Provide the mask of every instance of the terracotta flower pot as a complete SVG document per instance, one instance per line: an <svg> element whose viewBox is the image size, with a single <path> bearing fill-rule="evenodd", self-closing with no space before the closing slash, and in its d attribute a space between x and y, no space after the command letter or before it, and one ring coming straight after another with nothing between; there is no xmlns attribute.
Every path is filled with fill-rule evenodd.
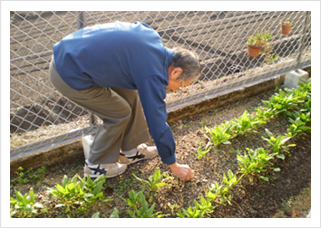
<svg viewBox="0 0 335 240"><path fill-rule="evenodd" d="M259 54L262 48L262 46L255 46L247 44L248 50L248 52L249 56L253 57L257 57Z"/></svg>
<svg viewBox="0 0 335 240"><path fill-rule="evenodd" d="M281 23L281 33L285 35L288 35L292 26L292 24L290 25L285 24Z"/></svg>

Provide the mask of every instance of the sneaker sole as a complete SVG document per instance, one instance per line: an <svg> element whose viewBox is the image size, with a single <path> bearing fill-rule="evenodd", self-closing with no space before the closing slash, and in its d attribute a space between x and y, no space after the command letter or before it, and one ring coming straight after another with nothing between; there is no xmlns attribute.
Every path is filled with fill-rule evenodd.
<svg viewBox="0 0 335 240"><path fill-rule="evenodd" d="M127 170L125 168L125 170L121 172L114 175L107 175L106 174L107 178L112 178L122 174ZM97 178L101 175L90 174L86 174L85 172L84 177L89 176L92 178ZM103 175L105 175L104 173Z"/></svg>
<svg viewBox="0 0 335 240"><path fill-rule="evenodd" d="M125 165L130 165L140 161L147 160L149 160L154 158L158 155L155 156L151 158L144 158L135 160L128 163L124 163L118 162Z"/></svg>

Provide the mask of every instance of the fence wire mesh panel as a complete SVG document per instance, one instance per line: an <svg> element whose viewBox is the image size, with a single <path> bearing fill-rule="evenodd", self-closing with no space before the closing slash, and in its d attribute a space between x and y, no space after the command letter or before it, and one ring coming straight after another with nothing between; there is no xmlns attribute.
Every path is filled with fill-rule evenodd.
<svg viewBox="0 0 335 240"><path fill-rule="evenodd" d="M195 51L200 56L202 68L202 74L199 79L186 89L167 94L166 100L168 111L227 92L239 87L267 79L311 64L311 12L283 12L279 11L259 12L201 12L195 11L157 12L153 11L145 12L126 11L124 12L11 12L10 39L10 120L11 159L76 139L96 131L101 121L96 119L93 123L91 114L57 92L49 80L49 66L52 55L53 45L79 28L116 21L134 22L139 21L149 25L159 33L165 46L169 48L181 47ZM272 39L268 45L264 47L258 57L252 57L248 55L246 44L249 37L257 32L261 32L265 30L272 35ZM290 20L294 24L289 35L282 34L280 22Z"/></svg>

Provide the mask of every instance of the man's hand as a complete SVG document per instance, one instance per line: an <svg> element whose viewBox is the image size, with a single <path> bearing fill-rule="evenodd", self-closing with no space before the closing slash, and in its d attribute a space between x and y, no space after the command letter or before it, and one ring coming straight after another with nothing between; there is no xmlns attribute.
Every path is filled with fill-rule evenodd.
<svg viewBox="0 0 335 240"><path fill-rule="evenodd" d="M169 166L171 170L173 175L179 178L183 181L188 181L192 178L194 174L190 167L187 165L180 164L176 163L169 165Z"/></svg>

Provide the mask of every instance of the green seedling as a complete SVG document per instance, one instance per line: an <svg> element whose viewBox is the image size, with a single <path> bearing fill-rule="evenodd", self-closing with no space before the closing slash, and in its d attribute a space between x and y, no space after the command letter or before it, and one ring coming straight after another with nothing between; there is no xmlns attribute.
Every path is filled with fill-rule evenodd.
<svg viewBox="0 0 335 240"><path fill-rule="evenodd" d="M238 165L239 163L240 168L240 172L249 177L249 181L251 182L253 181L253 177L256 176L263 180L267 181L270 180L266 177L260 175L260 174L265 172L269 169L269 165L274 165L268 160L270 160L277 154L275 153L269 154L269 151L262 148L259 148L255 150L250 150L252 149L247 148L248 154L245 152L244 156L241 156L237 155Z"/></svg>
<svg viewBox="0 0 335 240"><path fill-rule="evenodd" d="M156 192L158 188L165 186L167 184L163 181L165 181L172 178L166 173L161 174L161 172L159 168L154 172L154 174L149 177L148 180L145 180L138 177L133 173L132 175L138 180L142 183L147 185L152 192Z"/></svg>
<svg viewBox="0 0 335 240"><path fill-rule="evenodd" d="M311 127L307 126L306 127L306 122L303 121L299 118L295 120L291 119L289 119L289 120L291 124L288 129L288 136L293 137L299 135L304 135L306 134L305 131L311 131Z"/></svg>
<svg viewBox="0 0 335 240"><path fill-rule="evenodd" d="M206 127L205 128L206 131L211 134L210 138L215 146L217 146L221 144L230 144L229 140L232 136L229 134L233 126L228 124L222 124L219 126L215 126L212 130ZM207 137L206 135L203 136Z"/></svg>
<svg viewBox="0 0 335 240"><path fill-rule="evenodd" d="M197 155L195 152L194 154L197 158L198 159L200 160L201 159L211 150L209 149L205 150L204 151L200 145L199 148L197 150Z"/></svg>
<svg viewBox="0 0 335 240"><path fill-rule="evenodd" d="M220 185L216 180L209 188L209 190L207 193L207 197L213 201L215 201L219 196L221 204L225 205L227 203L231 204L231 196L230 192L233 187L237 185L243 176L243 175L239 178L238 179L236 174L235 174L230 170L229 169L227 173L228 177L227 177L225 173L223 175L223 179Z"/></svg>
<svg viewBox="0 0 335 240"><path fill-rule="evenodd" d="M113 212L110 216L109 218L119 218L119 213L117 209L118 208L114 208ZM99 218L100 216L100 212L97 212L93 214L91 218Z"/></svg>
<svg viewBox="0 0 335 240"><path fill-rule="evenodd" d="M275 137L275 135L271 133L268 129L265 129L266 132L269 137L269 138L262 137L263 140L267 141L270 147L272 147L272 152L275 153L276 153L276 157L283 159L285 159L284 155L279 153L282 151L289 153L289 147L293 147L297 145L295 144L285 145L287 141L291 139L291 137L289 136L281 136Z"/></svg>
<svg viewBox="0 0 335 240"><path fill-rule="evenodd" d="M275 113L273 109L269 108L268 108L258 107L260 108L256 108L257 113L256 114L257 117L259 121L267 121L269 119L273 118L275 115Z"/></svg>
<svg viewBox="0 0 335 240"><path fill-rule="evenodd" d="M17 172L16 173L17 177L15 178L11 181L11 186L15 186L19 184L26 184L31 182L37 180L41 179L41 173L42 175L45 171L46 167L44 166L40 168L38 168L34 173L32 168L28 168L25 172L23 167L19 167Z"/></svg>
<svg viewBox="0 0 335 240"><path fill-rule="evenodd" d="M209 198L207 198L207 200L202 196L201 195L200 202L199 204L195 199L194 202L195 206L193 207L188 207L188 209L187 210L183 208L182 207L182 212L179 208L177 215L180 218L203 218L210 217L210 215L214 210L215 206L212 206L211 202Z"/></svg>
<svg viewBox="0 0 335 240"><path fill-rule="evenodd" d="M162 212L154 212L155 204L153 204L150 208L146 200L144 193L145 188L146 187L142 186L142 190L138 192L133 191L132 189L129 193L129 199L125 199L123 197L122 200L126 202L133 210L127 210L128 214L133 218L160 218L164 216L164 215L159 214Z"/></svg>
<svg viewBox="0 0 335 240"><path fill-rule="evenodd" d="M20 192L15 189L16 199L12 197L10 197L11 211L11 217L15 217L22 218L31 217L38 214L38 209L43 209L44 207L41 203L35 202L36 198L36 196L34 193L33 189L31 188L29 192L29 194L22 195L21 192Z"/></svg>
<svg viewBox="0 0 335 240"><path fill-rule="evenodd" d="M88 176L82 179L76 174L70 181L65 174L62 181L62 185L57 184L55 188L49 188L49 195L54 196L60 198L60 203L55 207L64 207L66 213L78 206L80 211L86 211L87 207L99 200L103 202L113 201L111 198L104 198L102 190L103 190L103 185L105 182L106 176L102 175L95 179L94 181Z"/></svg>
<svg viewBox="0 0 335 240"><path fill-rule="evenodd" d="M252 132L256 132L255 129L258 125L265 124L265 121L261 120L258 118L251 115L245 110L241 117L237 118L234 120L236 124L234 128L236 135L240 134L243 135L248 132L250 131Z"/></svg>

